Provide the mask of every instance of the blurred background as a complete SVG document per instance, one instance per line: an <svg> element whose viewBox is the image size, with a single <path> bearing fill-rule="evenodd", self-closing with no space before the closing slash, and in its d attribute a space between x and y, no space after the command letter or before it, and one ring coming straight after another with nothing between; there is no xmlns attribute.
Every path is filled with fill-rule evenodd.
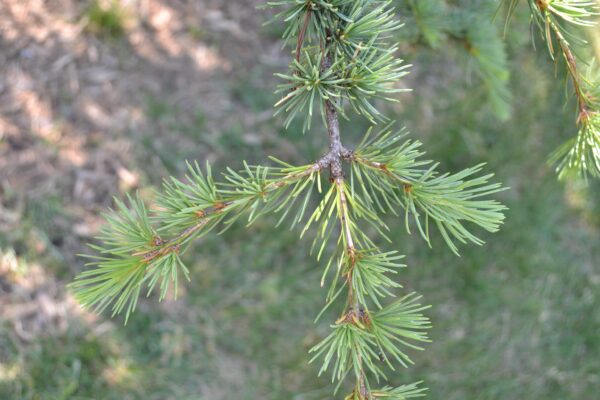
<svg viewBox="0 0 600 400"><path fill-rule="evenodd" d="M111 2L64 0L0 0L0 399L331 399L329 377L316 378L319 365L309 365L307 350L328 332L328 319L312 324L326 297L319 284L321 267L309 254L310 240L299 240L297 231L273 227L277 217L263 219L247 231L241 223L223 235L205 238L186 256L193 280L181 287L178 301L143 300L129 322L83 311L65 287L84 266L80 257L102 224L100 213L112 204L112 198L137 189L148 202L165 176L182 176L186 160L212 161L215 170L241 166L241 159L263 164L269 154L298 165L317 158L326 147L325 129L318 124L304 136L299 122L284 131L281 118L272 118L277 80L272 73L285 71L291 55L280 43L281 25L264 25L273 12L256 8L263 0L138 0ZM575 132L573 102L566 104L562 66L554 67L536 33L537 51L532 48L527 9L520 7L506 34L511 117L500 119L462 46L450 43L434 50L411 37L415 23L407 16L399 54L415 66L401 85L415 89L386 111L441 164L440 170L454 171L484 161L510 189L498 196L510 208L504 228L496 235L484 235L487 245L463 247L459 259L435 236L432 250L417 236L406 234L402 221L390 217L395 247L406 254L408 267L398 276L407 291L418 290L433 307L429 314L435 324L426 351L412 354L417 366L392 374L393 384L425 379L431 399L598 399L600 380L600 182L558 182L546 156ZM355 119L342 124L346 144L356 143L368 125Z"/></svg>

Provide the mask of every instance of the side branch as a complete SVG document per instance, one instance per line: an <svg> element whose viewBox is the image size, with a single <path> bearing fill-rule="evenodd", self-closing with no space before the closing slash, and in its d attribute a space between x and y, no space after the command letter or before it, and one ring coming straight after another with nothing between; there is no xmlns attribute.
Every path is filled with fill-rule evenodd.
<svg viewBox="0 0 600 400"><path fill-rule="evenodd" d="M567 65L568 70L572 80L575 93L577 98L579 111L578 122L586 118L587 118L589 111L587 105L587 97L582 87L575 57L568 44L568 43L554 22L549 21L550 25L553 29Z"/></svg>
<svg viewBox="0 0 600 400"><path fill-rule="evenodd" d="M535 6L543 17L546 39L551 56L554 58L554 51L552 41L551 32L553 32L563 57L567 65L568 72L572 81L575 94L577 98L579 112L577 120L578 123L587 120L590 114L589 105L589 100L582 85L582 78L578 70L577 61L568 41L561 29L554 18L559 18L566 19L570 22L582 26L593 26L580 19L570 20L558 10L550 6L548 0L535 0ZM572 11L579 12L581 18L586 17L590 17L597 14L586 9L590 4L586 4L579 8L575 7Z"/></svg>
<svg viewBox="0 0 600 400"><path fill-rule="evenodd" d="M199 219L195 224L187 228L172 238L166 241L157 236L154 238L152 244L157 248L132 254L134 256L142 256L142 262L148 263L158 257L161 257L171 252L178 252L180 247L183 242L204 227L214 215L224 212L229 207L233 204L233 201L228 201L224 202L220 202L211 207L197 212Z"/></svg>
<svg viewBox="0 0 600 400"><path fill-rule="evenodd" d="M156 287L160 287L160 300L165 297L171 281L176 293L179 270L189 280L188 271L181 259L181 252L185 251L189 242L214 228L231 212L238 212L224 224L233 223L243 211L249 211L252 219L264 212L273 211L286 205L289 198L284 196L290 188L296 197L308 184L304 180L323 168L318 162L311 165L279 169L278 175L268 175L268 169L246 167L246 175L230 170L225 179L229 182L216 185L210 176L210 167L206 176L190 167L189 184L174 179L165 183L164 193L159 196L159 209L155 211L156 224L152 225L148 210L139 198L133 199L129 197L129 205L117 201L118 209L107 215L108 224L103 227L98 238L102 243L91 247L100 254L87 257L94 268L81 273L71 285L78 300L85 307L95 307L99 312L110 306L114 315L126 311L126 319L135 308L143 285L147 286L149 294ZM167 240L161 238L157 232L167 231L176 232Z"/></svg>
<svg viewBox="0 0 600 400"><path fill-rule="evenodd" d="M169 240L163 240L157 236L152 243L155 248L146 252L133 254L134 255L142 255L146 259L153 255L150 260L157 256L162 255L170 249L180 245L200 230L215 216L231 211L238 206L242 205L258 196L263 197L276 190L280 189L323 169L321 162L316 162L302 171L290 174L278 179L273 180L263 187L260 193L250 195L242 197L234 197L216 202L213 206L197 211L198 221L193 225L187 228Z"/></svg>

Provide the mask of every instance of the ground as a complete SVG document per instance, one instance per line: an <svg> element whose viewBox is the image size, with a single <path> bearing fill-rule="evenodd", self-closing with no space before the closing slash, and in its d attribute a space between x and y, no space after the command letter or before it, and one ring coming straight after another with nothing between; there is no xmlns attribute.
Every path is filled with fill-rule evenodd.
<svg viewBox="0 0 600 400"><path fill-rule="evenodd" d="M7 0L0 2L0 310L0 399L330 399L328 377L316 378L317 366L308 364L307 350L327 331L327 318L315 326L313 320L323 302L318 263L308 255L310 241L298 239L298 232L273 227L273 220L265 219L248 231L242 224L223 235L204 239L188 258L193 282L182 286L179 300L145 300L125 327L121 319L82 310L65 286L85 267L82 257L102 223L101 213L126 192L139 191L149 202L164 176L183 174L186 159L212 162L216 168L239 167L241 159L262 163L269 154L295 164L318 158L327 140L320 125L304 136L297 124L284 131L279 118L272 118L276 79L271 75L286 68L289 56L278 40L280 26L263 24L272 12L255 9L262 1L156 0L122 1L122 30L106 30L107 21L90 12L90 2L65 0ZM514 110L509 122L498 121L481 102L481 94L469 78L469 67L452 55L403 44L401 51L416 67L404 84L415 89L389 110L447 171L484 161L510 189L500 197L510 208L504 228L497 235L485 235L486 246L461 248L462 258L457 258L436 238L433 249L402 229L403 222L390 219L396 248L407 254L408 267L400 276L406 290L418 290L432 306L432 341L425 352L414 352L416 367L390 374L396 383L426 380L432 399L593 399L600 384L600 184L558 183L546 155L574 131L561 85L545 55L518 41L512 47ZM352 144L366 126L364 122L343 123L345 139ZM526 23L517 32L528 34Z"/></svg>

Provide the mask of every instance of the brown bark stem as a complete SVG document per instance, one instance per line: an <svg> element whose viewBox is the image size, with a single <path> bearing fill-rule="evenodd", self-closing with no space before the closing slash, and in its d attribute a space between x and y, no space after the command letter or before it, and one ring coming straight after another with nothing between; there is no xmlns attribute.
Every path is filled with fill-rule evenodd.
<svg viewBox="0 0 600 400"><path fill-rule="evenodd" d="M572 80L574 89L578 104L579 113L577 119L578 123L583 119L587 118L589 113L586 96L581 84L576 60L574 55L570 48L566 39L562 34L554 22L547 18L547 22L551 27L556 37L564 58L567 64L567 67Z"/></svg>
<svg viewBox="0 0 600 400"><path fill-rule="evenodd" d="M346 249L351 263L355 262L356 250L350 224L348 202L345 190L344 176L342 165L342 160L351 160L352 152L344 147L341 140L340 127L338 113L332 99L325 100L325 106L329 145L329 151L324 157L327 161L330 169L332 182L336 185L337 190L339 194L340 208L340 220L342 232L344 236L346 244ZM360 370L356 385L361 399L369 399L370 395L367 386L361 357L358 355L359 370ZM347 276L348 288L348 294L347 307L350 307L347 313L353 312L360 316L362 308L362 306L353 292L351 284L351 275ZM329 51L325 46L322 67L323 72L331 67L331 58L327 51Z"/></svg>

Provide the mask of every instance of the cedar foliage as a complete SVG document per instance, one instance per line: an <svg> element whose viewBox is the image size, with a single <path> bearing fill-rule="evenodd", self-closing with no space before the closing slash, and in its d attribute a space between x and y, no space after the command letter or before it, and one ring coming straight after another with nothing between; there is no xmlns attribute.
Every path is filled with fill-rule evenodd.
<svg viewBox="0 0 600 400"><path fill-rule="evenodd" d="M325 310L337 307L339 317L331 323L331 332L310 350L311 361L320 363L320 373L330 373L335 392L344 387L346 399L405 399L424 396L426 390L419 381L394 388L382 382L400 366L406 367L413 363L409 351L420 350L429 340L426 332L431 326L419 294L405 292L397 278L405 264L400 252L382 250L382 241L388 241L386 219L403 218L407 232L416 231L428 245L433 245L432 231L437 230L448 248L458 256L460 244L483 244L476 231L496 232L503 222L505 207L492 197L504 188L478 165L455 173L441 172L438 164L425 158L421 143L408 138L405 128L396 128L380 107L381 102L399 102L397 82L410 68L398 57L394 41L402 36L440 48L445 41L462 44L475 64L498 118L507 118L510 112L507 58L501 35L490 21L497 9L478 1L279 0L266 3L277 10L276 20L285 22L284 41L291 49L289 72L277 74L282 81L277 90L281 97L276 104L276 114L283 114L286 127L296 118L303 120L303 131L328 132L329 148L317 161L297 166L273 158L270 166L244 164L240 169L227 168L216 180L209 164L190 163L185 179L167 178L150 210L137 196L115 201L116 208L106 213L106 223L94 248L89 267L71 285L80 303L99 312L109 309L113 316L124 312L126 322L142 294L150 295L156 290L161 301L173 287L176 296L180 278L191 279L182 256L200 238L215 230L221 232L240 220L250 225L267 213L279 214L279 222L298 227L301 236L313 236L313 253L322 266L322 286L328 287L319 319ZM580 133L553 155L560 175L600 175L600 119L592 80L583 77L573 47L586 45L573 29L590 26L597 9L591 1L528 0L534 22L543 34L552 57L559 52L566 62L578 105ZM343 144L339 120L353 113L366 118L373 126L353 149ZM416 30L405 36L394 6L406 12ZM518 0L506 0L501 7L510 15L516 10Z"/></svg>

